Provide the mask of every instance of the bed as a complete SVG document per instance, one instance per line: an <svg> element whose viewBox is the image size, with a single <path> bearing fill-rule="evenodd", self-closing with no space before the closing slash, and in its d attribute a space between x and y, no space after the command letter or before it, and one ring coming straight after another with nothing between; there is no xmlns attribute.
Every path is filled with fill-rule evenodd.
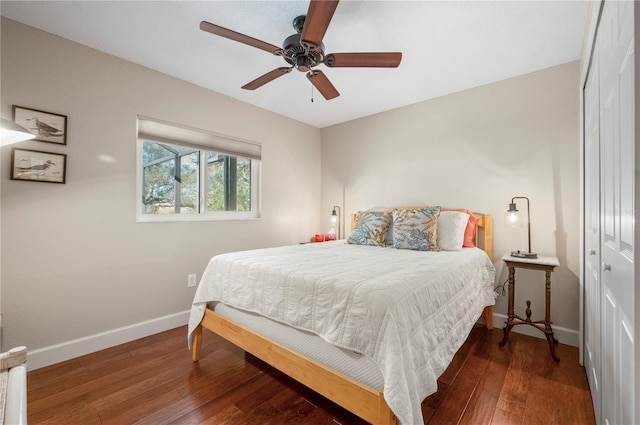
<svg viewBox="0 0 640 425"><path fill-rule="evenodd" d="M199 360L202 340L202 327L207 328L369 422L373 424L422 423L420 404L425 397L437 390L437 380L482 314L489 329L493 327L493 287L495 270L491 261L492 219L490 215L474 214L477 228L473 236L476 247L444 251L433 245L431 250L404 249L400 246L375 246L354 242L354 236L361 227L352 215L352 233L347 244L344 240L230 253L216 256L209 262L194 298L189 323L189 341L194 362ZM388 234L400 235L400 220L395 221L395 212L415 211L424 207L404 207L385 210L394 215ZM376 233L379 245L387 245L393 239ZM434 227L442 210L438 206Z"/></svg>

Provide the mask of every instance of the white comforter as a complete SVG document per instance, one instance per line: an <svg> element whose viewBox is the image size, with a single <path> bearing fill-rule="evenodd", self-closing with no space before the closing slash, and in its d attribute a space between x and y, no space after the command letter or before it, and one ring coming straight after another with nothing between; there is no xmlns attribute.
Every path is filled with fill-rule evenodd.
<svg viewBox="0 0 640 425"><path fill-rule="evenodd" d="M219 301L234 307L262 314L295 327L316 333L330 343L367 355L380 367L384 380L384 398L402 424L423 424L420 403L429 395L437 391L437 380L465 340L484 307L494 304L493 288L495 269L486 254L478 248L466 248L458 252L425 252L344 244L344 240L239 252L220 255L211 259L203 275L193 302L189 324L189 340L202 318L208 302Z"/></svg>

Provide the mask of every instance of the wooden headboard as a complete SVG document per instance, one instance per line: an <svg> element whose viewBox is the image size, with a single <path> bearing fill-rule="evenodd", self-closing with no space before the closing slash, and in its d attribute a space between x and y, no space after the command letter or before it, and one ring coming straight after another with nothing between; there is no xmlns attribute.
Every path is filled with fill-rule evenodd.
<svg viewBox="0 0 640 425"><path fill-rule="evenodd" d="M478 219L477 224L477 229L474 242L476 246L480 248L486 252L490 260L493 260L492 252L493 236L493 228L492 215L473 212L473 215ZM424 206L408 206L404 207L394 207L397 209L407 209L424 208ZM351 214L351 224L350 229L353 230L357 214ZM394 208L386 208L380 210L387 210L391 211ZM443 208L443 210L455 210L452 208Z"/></svg>

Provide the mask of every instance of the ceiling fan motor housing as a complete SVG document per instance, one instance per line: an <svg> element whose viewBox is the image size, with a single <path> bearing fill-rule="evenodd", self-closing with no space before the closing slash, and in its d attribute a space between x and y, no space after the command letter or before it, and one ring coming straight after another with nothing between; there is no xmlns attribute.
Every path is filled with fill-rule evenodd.
<svg viewBox="0 0 640 425"><path fill-rule="evenodd" d="M285 60L290 64L296 67L300 72L308 72L313 67L323 62L324 57L324 45L322 44L316 49L305 49L300 42L301 33L297 33L286 38L283 43L283 49L282 54Z"/></svg>

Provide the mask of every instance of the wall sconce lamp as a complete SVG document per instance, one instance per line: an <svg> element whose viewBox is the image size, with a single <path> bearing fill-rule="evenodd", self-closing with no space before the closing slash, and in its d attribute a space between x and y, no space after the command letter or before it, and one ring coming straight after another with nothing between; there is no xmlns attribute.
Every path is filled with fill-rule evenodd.
<svg viewBox="0 0 640 425"><path fill-rule="evenodd" d="M511 257L525 258L529 258L533 259L537 258L537 254L532 252L531 251L531 227L529 203L529 199L526 197L513 197L507 211L504 216L504 220L505 226L514 228L520 226L522 226L523 222L520 212L516 209L515 199L525 199L527 202L527 212L528 234L528 252L516 251L511 252Z"/></svg>
<svg viewBox="0 0 640 425"><path fill-rule="evenodd" d="M2 118L0 120L1 125L0 126L1 130L0 135L0 144L3 146L11 144L20 142L26 140L35 138L35 135L29 132L28 130L12 121Z"/></svg>
<svg viewBox="0 0 640 425"><path fill-rule="evenodd" d="M337 235L337 239L340 240L341 236L340 227L341 223L340 216L340 207L338 206L334 206L331 215L331 220L333 224L338 223ZM335 212L337 208L338 212Z"/></svg>

